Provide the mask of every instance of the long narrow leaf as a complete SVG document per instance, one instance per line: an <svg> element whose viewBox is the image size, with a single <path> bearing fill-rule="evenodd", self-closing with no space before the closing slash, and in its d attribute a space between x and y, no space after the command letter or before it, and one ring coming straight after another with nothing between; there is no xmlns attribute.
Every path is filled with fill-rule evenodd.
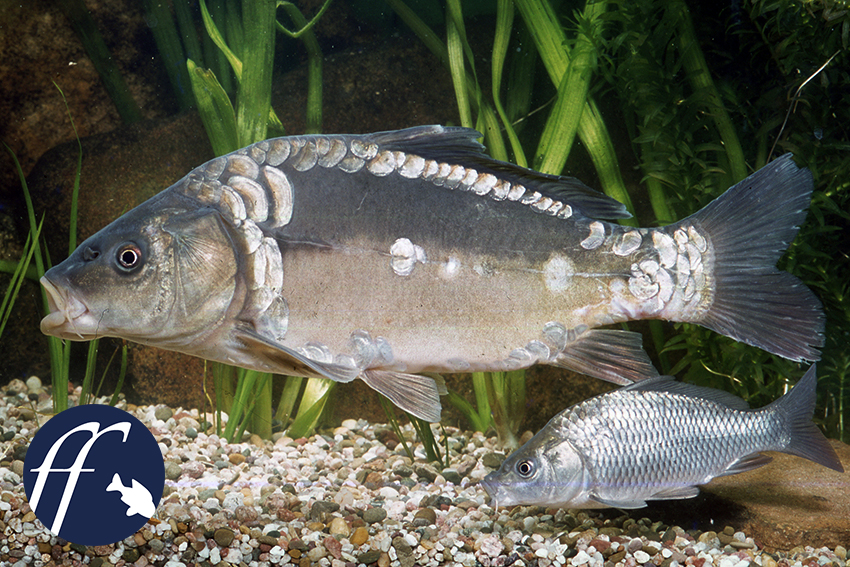
<svg viewBox="0 0 850 567"><path fill-rule="evenodd" d="M219 83L211 70L205 70L197 67L192 60L188 58L187 66L199 112L210 142L216 155L223 155L239 149L239 143L236 126L236 116L229 97Z"/></svg>
<svg viewBox="0 0 850 567"><path fill-rule="evenodd" d="M293 38L302 38L308 55L308 84L306 122L306 133L320 133L322 129L322 56L321 49L312 27L330 4L330 0L328 0L316 16L308 23L302 14L295 5L289 2L279 2L295 25L300 29L296 32L291 32L277 22L277 28Z"/></svg>
<svg viewBox="0 0 850 567"><path fill-rule="evenodd" d="M17 267L13 274L4 297L0 311L0 337L2 335L10 315L21 286L25 278L34 253L38 245L38 241L44 220L42 216L36 231L34 235L29 232L23 250L23 256L17 263Z"/></svg>
<svg viewBox="0 0 850 567"><path fill-rule="evenodd" d="M515 4L520 12L540 55L553 84L560 85L570 63L570 58L564 47L567 43L565 35L554 11L547 0L515 0ZM593 161L599 175L603 191L610 196L620 201L634 214L633 208L620 172L613 143L593 99L587 96L586 105L581 114L578 133ZM636 225L634 219L628 219L624 224Z"/></svg>
<svg viewBox="0 0 850 567"><path fill-rule="evenodd" d="M243 67L242 62L228 45L220 31L213 20L207 8L204 0L199 0L202 17L203 22L208 35L225 56L229 62L232 68L237 81L240 82L242 77ZM228 22L232 18L229 13Z"/></svg>
<svg viewBox="0 0 850 567"><path fill-rule="evenodd" d="M748 171L741 144L734 126L715 85L696 36L689 10L682 0L671 0L667 5L667 9L675 12L679 23L679 40L683 64L688 80L696 92L704 94L711 109L711 114L723 143L724 153L730 167L731 179L727 179L722 186L728 186L745 178Z"/></svg>
<svg viewBox="0 0 850 567"><path fill-rule="evenodd" d="M186 56L170 10L169 3L158 0L144 0L144 8L147 20L153 23L150 27L160 55L164 61L164 66L181 109L186 109L192 107L191 85L184 64Z"/></svg>
<svg viewBox="0 0 850 567"><path fill-rule="evenodd" d="M501 91L503 70L509 44L514 16L513 0L497 0L497 16L491 65L492 71L492 92L495 108L503 125L512 149L515 163L523 167L527 166L524 151L511 122L501 103Z"/></svg>
<svg viewBox="0 0 850 567"><path fill-rule="evenodd" d="M242 0L243 42L243 51L242 55L243 67L242 77L237 89L236 119L239 148L266 139L268 120L271 109L271 90L275 35L275 3L268 0Z"/></svg>
<svg viewBox="0 0 850 567"><path fill-rule="evenodd" d="M587 98L591 78L596 68L596 49L594 45L594 39L598 34L600 16L605 13L607 2L587 2L581 18L576 42L570 54L570 62L558 88L558 96L540 139L535 159L535 168L545 173L559 174L563 169L573 143Z"/></svg>

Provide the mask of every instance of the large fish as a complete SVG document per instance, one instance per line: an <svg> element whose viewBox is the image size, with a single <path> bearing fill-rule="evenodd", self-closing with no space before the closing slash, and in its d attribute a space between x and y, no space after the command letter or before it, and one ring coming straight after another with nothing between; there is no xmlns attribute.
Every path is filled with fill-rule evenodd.
<svg viewBox="0 0 850 567"><path fill-rule="evenodd" d="M595 328L632 319L651 318L695 322L790 359L817 359L824 326L819 300L796 278L774 266L804 219L812 188L812 175L785 155L746 179L697 214L664 228L632 228L597 220L629 217L623 205L571 178L546 175L488 158L472 129L430 126L365 135L296 136L267 140L205 163L163 192L130 211L82 243L70 257L43 276L52 311L41 321L42 332L73 340L113 336L249 368L294 375L324 377L344 382L359 378L409 412L432 421L440 417L438 386L426 373L520 369L539 362L564 367L623 384L655 374L637 333Z"/></svg>
<svg viewBox="0 0 850 567"><path fill-rule="evenodd" d="M505 460L499 470L488 475L481 483L496 505L510 506L519 504L575 508L615 507L626 509L647 506L645 501L690 498L700 493L698 487L717 476L734 474L754 469L771 461L760 451L780 451L803 457L840 472L843 468L834 450L811 419L816 399L816 372L813 364L802 379L790 392L764 408L751 410L743 399L722 391L674 381L669 377L660 377L640 382L590 399L560 413L529 441Z"/></svg>

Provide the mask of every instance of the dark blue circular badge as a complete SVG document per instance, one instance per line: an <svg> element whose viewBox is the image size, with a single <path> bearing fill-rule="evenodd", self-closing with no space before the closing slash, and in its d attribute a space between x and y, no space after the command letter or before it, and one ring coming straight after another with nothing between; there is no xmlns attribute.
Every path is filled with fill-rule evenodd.
<svg viewBox="0 0 850 567"><path fill-rule="evenodd" d="M24 484L30 506L40 521L53 533L73 543L84 545L105 545L115 543L135 533L152 517L161 498L164 486L164 462L162 454L152 434L137 418L122 410L106 405L85 405L70 408L56 415L44 424L34 437L26 453L24 472Z"/></svg>

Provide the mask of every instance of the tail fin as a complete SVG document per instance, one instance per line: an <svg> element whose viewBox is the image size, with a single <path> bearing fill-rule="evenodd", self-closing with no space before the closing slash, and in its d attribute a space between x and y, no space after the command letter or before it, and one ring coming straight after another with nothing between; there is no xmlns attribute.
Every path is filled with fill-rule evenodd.
<svg viewBox="0 0 850 567"><path fill-rule="evenodd" d="M108 486L106 487L106 491L119 491L124 487L117 472L115 473L112 480Z"/></svg>
<svg viewBox="0 0 850 567"><path fill-rule="evenodd" d="M767 165L730 189L692 217L709 235L715 252L714 288L715 295L710 309L694 322L740 341L792 360L820 360L818 348L824 345L824 318L820 301L799 279L788 273L777 270L775 264L796 235L805 218L811 198L813 183L810 171L796 166L789 153Z"/></svg>
<svg viewBox="0 0 850 567"><path fill-rule="evenodd" d="M816 371L814 363L793 389L789 392L768 406L764 410L774 410L784 415L789 437L788 445L779 451L799 456L839 472L845 471L835 451L818 427L811 421L816 400Z"/></svg>

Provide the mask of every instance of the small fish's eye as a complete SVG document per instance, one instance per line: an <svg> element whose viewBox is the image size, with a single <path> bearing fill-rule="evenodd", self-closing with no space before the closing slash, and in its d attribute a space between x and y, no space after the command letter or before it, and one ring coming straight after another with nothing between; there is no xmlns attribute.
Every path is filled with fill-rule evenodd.
<svg viewBox="0 0 850 567"><path fill-rule="evenodd" d="M534 474L535 470L535 466L533 461L527 459L517 463L515 468L518 474L524 478L529 478Z"/></svg>
<svg viewBox="0 0 850 567"><path fill-rule="evenodd" d="M132 271L141 265L142 261L142 253L139 247L135 244L131 243L127 243L119 248L116 255L116 260L120 269L126 272Z"/></svg>

